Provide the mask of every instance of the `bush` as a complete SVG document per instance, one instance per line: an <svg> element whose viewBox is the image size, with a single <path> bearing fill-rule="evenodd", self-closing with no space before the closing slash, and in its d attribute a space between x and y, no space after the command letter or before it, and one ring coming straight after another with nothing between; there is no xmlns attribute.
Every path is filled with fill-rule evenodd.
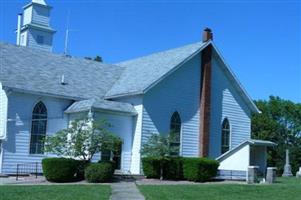
<svg viewBox="0 0 301 200"><path fill-rule="evenodd" d="M79 180L84 180L85 178L85 169L90 163L89 161L85 160L75 160L77 169L76 172L76 180L81 181Z"/></svg>
<svg viewBox="0 0 301 200"><path fill-rule="evenodd" d="M219 164L217 161L205 158L183 158L183 172L184 178L190 181L204 182L205 181L209 180L214 177L216 176Z"/></svg>
<svg viewBox="0 0 301 200"><path fill-rule="evenodd" d="M112 173L113 175L116 168L116 162L114 161L105 161L99 160L98 163L107 163L111 165L112 167Z"/></svg>
<svg viewBox="0 0 301 200"><path fill-rule="evenodd" d="M163 178L169 180L182 180L183 178L183 161L182 157L169 157L164 160L163 174Z"/></svg>
<svg viewBox="0 0 301 200"><path fill-rule="evenodd" d="M107 182L111 180L113 175L113 168L112 164L108 163L92 163L94 164L90 164L85 170L85 178L88 182L95 183L103 182Z"/></svg>
<svg viewBox="0 0 301 200"><path fill-rule="evenodd" d="M148 178L160 178L160 159L152 157L146 157L142 158L142 166L144 175Z"/></svg>
<svg viewBox="0 0 301 200"><path fill-rule="evenodd" d="M173 180L179 180L183 179L183 170L182 168L183 162L181 157L167 157L161 160L158 158L150 157L146 157L142 159L143 170L144 174L147 178L160 178L160 161L164 162L163 163L163 177L164 179Z"/></svg>
<svg viewBox="0 0 301 200"><path fill-rule="evenodd" d="M75 177L77 170L77 165L76 161L72 159L62 158L44 158L42 161L42 166L44 175L48 181L57 182L70 182L75 181Z"/></svg>

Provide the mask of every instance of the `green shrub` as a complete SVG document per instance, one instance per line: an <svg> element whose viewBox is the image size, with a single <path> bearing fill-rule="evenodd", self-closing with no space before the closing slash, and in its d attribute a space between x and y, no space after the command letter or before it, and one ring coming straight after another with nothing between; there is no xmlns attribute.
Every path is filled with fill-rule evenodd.
<svg viewBox="0 0 301 200"><path fill-rule="evenodd" d="M209 180L214 177L216 176L219 164L217 161L205 158L183 158L183 172L184 178L190 181L204 182L205 181Z"/></svg>
<svg viewBox="0 0 301 200"><path fill-rule="evenodd" d="M76 178L78 181L86 179L85 178L85 172L84 172L86 167L90 164L90 162L86 160L75 160L77 169L76 174Z"/></svg>
<svg viewBox="0 0 301 200"><path fill-rule="evenodd" d="M116 162L114 161L105 161L99 160L98 163L107 163L111 165L112 167L112 173L113 175L116 168Z"/></svg>
<svg viewBox="0 0 301 200"><path fill-rule="evenodd" d="M161 160L159 158L151 157L144 157L146 158L142 158L142 163L144 175L148 178L160 178L160 161L164 162L163 163L163 177L164 179L173 180L179 180L183 179L183 170L182 168L183 162L181 157L167 157Z"/></svg>
<svg viewBox="0 0 301 200"><path fill-rule="evenodd" d="M108 163L91 163L85 170L85 179L89 182L94 183L107 182L111 180L113 175L113 168L112 164Z"/></svg>
<svg viewBox="0 0 301 200"><path fill-rule="evenodd" d="M146 157L142 158L142 166L144 175L148 178L160 178L160 159L152 157Z"/></svg>
<svg viewBox="0 0 301 200"><path fill-rule="evenodd" d="M169 180L182 180L183 178L183 159L180 157L166 157L164 161L163 174L163 178Z"/></svg>
<svg viewBox="0 0 301 200"><path fill-rule="evenodd" d="M43 158L42 163L43 173L44 175L48 181L57 182L70 182L75 181L75 177L77 170L77 165L76 161L72 159L62 158Z"/></svg>

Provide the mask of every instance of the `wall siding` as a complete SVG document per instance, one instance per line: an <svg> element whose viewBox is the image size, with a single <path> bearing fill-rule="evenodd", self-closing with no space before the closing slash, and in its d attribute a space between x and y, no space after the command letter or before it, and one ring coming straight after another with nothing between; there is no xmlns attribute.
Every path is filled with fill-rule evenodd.
<svg viewBox="0 0 301 200"><path fill-rule="evenodd" d="M20 163L41 162L41 159L48 155L47 154L41 155L35 155L29 154L30 138L31 124L32 110L36 103L40 100L46 105L48 114L47 129L47 134L50 135L56 133L57 131L67 127L68 123L68 117L62 113L71 103L71 101L62 99L58 99L49 97L41 97L34 95L25 94L19 93L11 93L8 98L8 111L7 134L7 139L3 143L3 152L2 173L11 174L16 173L16 165Z"/></svg>
<svg viewBox="0 0 301 200"><path fill-rule="evenodd" d="M130 172L133 174L141 174L141 157L140 153L141 147L142 127L143 106L143 97L139 95L136 96L126 97L114 99L117 101L125 102L130 103L133 105L136 110L137 114L136 116L132 117L132 123L131 123L133 128L132 135L132 144L131 157L131 161Z"/></svg>
<svg viewBox="0 0 301 200"><path fill-rule="evenodd" d="M8 99L6 93L2 88L2 85L0 81L0 139L1 139L5 138L6 134L6 125L7 113ZM1 153L1 149L0 151Z"/></svg>
<svg viewBox="0 0 301 200"><path fill-rule="evenodd" d="M28 7L28 8L24 10L23 15L23 24L21 25L25 25L31 23L32 17L32 6Z"/></svg>
<svg viewBox="0 0 301 200"><path fill-rule="evenodd" d="M212 68L212 76L211 113L210 140L210 146L209 155L211 158L215 158L221 155L221 128L222 122L224 118L228 118L230 125L231 133L230 146L231 150L244 141L250 138L250 129L251 124L250 117L251 113L249 109L246 104L233 86L229 78L223 70L223 64L215 53L213 57Z"/></svg>
<svg viewBox="0 0 301 200"><path fill-rule="evenodd" d="M7 113L8 99L6 93L2 88L2 85L0 81L0 174L2 170L2 168L3 152L3 148L2 143L6 136L7 123L6 118L7 120Z"/></svg>
<svg viewBox="0 0 301 200"><path fill-rule="evenodd" d="M33 10L32 11L32 22L38 24L46 26L49 26L50 15L50 11L49 8L47 8L39 6L34 6Z"/></svg>
<svg viewBox="0 0 301 200"><path fill-rule="evenodd" d="M113 114L101 112L95 112L94 117L96 121L100 119L106 120L108 123L112 125L113 126L109 128L110 132L111 132L121 138L123 142L122 144L121 165L121 171L125 173L130 173L131 163L132 139L133 131L132 123L133 117L131 116L125 115ZM100 160L100 157L98 157L98 160Z"/></svg>
<svg viewBox="0 0 301 200"><path fill-rule="evenodd" d="M42 50L51 51L52 51L53 34L43 31L32 29L31 28L28 32L27 37L27 46L29 47L38 48ZM44 43L42 44L38 44L37 41L37 36L40 35L44 37Z"/></svg>
<svg viewBox="0 0 301 200"><path fill-rule="evenodd" d="M248 145L244 145L246 146L243 146L234 153L230 155L226 158L221 161L220 162L219 170L230 170L243 171L247 171L247 169L250 163L250 146ZM237 162L238 161L240 162Z"/></svg>
<svg viewBox="0 0 301 200"><path fill-rule="evenodd" d="M197 55L190 60L146 93L143 100L143 104L142 143L146 143L150 135L154 133L168 134L170 130L170 121L172 114L176 111L178 111L180 115L182 123L181 138L181 145L180 154L187 157L198 156L199 126L199 111L200 71L200 55Z"/></svg>

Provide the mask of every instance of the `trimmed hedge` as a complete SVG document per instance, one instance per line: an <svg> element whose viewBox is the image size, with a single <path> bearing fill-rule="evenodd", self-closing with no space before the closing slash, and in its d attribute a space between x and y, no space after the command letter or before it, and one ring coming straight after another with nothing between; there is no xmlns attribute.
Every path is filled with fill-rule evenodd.
<svg viewBox="0 0 301 200"><path fill-rule="evenodd" d="M107 163L111 165L112 167L112 173L113 175L116 168L116 162L114 161L105 161L99 160L98 163Z"/></svg>
<svg viewBox="0 0 301 200"><path fill-rule="evenodd" d="M90 163L89 161L85 160L74 160L76 163L77 170L76 173L76 180L80 181L85 179L85 169Z"/></svg>
<svg viewBox="0 0 301 200"><path fill-rule="evenodd" d="M216 176L219 163L214 160L206 158L193 158L171 157L167 157L163 159L163 178L169 180L181 180L186 179L190 181L204 182ZM152 157L146 157L142 158L142 162L144 175L148 178L160 178L160 159Z"/></svg>
<svg viewBox="0 0 301 200"><path fill-rule="evenodd" d="M183 180L183 158L181 157L168 157L164 159L163 176L164 179L171 180Z"/></svg>
<svg viewBox="0 0 301 200"><path fill-rule="evenodd" d="M88 182L93 183L107 182L111 180L113 175L113 166L111 163L107 163L103 162L105 163L94 163L89 165L85 170L85 178Z"/></svg>
<svg viewBox="0 0 301 200"><path fill-rule="evenodd" d="M204 182L216 176L219 165L219 163L215 160L210 159L206 158L183 158L183 172L184 178L190 181Z"/></svg>
<svg viewBox="0 0 301 200"><path fill-rule="evenodd" d="M78 170L77 163L74 159L62 158L43 158L42 163L43 173L47 180L53 182L70 182L75 181L75 176Z"/></svg>
<svg viewBox="0 0 301 200"><path fill-rule="evenodd" d="M183 178L183 170L182 165L183 167L183 161L181 157L167 157L162 160L159 159L154 157L144 157L146 158L142 158L142 163L144 175L148 178L160 178L160 161L164 162L163 163L163 178L169 180L182 180Z"/></svg>
<svg viewBox="0 0 301 200"><path fill-rule="evenodd" d="M160 178L160 159L152 157L146 157L142 158L142 166L144 174L147 178Z"/></svg>

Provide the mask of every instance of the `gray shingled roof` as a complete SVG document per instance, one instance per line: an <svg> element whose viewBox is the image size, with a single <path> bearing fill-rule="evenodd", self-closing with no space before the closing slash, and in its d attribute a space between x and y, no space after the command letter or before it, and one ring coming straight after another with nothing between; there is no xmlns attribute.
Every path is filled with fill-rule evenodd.
<svg viewBox="0 0 301 200"><path fill-rule="evenodd" d="M135 114L135 110L131 104L103 100L103 97L123 71L123 67L101 63L84 59L68 57L61 55L55 54L45 51L29 48L17 46L0 42L0 79L2 86L27 92L33 92L65 97L71 99L90 99L87 100L76 102L69 107L67 111L70 112L78 112L93 109L100 109ZM62 74L63 75L67 84L63 85L61 83Z"/></svg>
<svg viewBox="0 0 301 200"><path fill-rule="evenodd" d="M137 113L133 106L131 104L127 103L118 102L105 100L101 99L95 100L97 99L87 99L89 100L84 100L75 102L64 112L67 113L73 113L78 112L89 111L90 109L95 110L108 110L114 112L116 111L119 112L127 113L131 115L136 115Z"/></svg>
<svg viewBox="0 0 301 200"><path fill-rule="evenodd" d="M118 80L108 92L106 95L106 98L111 98L125 95L134 94L143 94L147 88L154 84L159 80L160 80L164 77L171 71L178 66L192 55L197 52L208 43L199 42L181 47L153 54L135 59L123 62L116 64L125 67L125 69Z"/></svg>
<svg viewBox="0 0 301 200"><path fill-rule="evenodd" d="M106 101L99 100L104 98L108 99L121 96L143 94L149 89L167 76L188 60L194 55L199 52L210 43L196 43L146 56L112 65L78 58L72 58L48 52L30 48L17 46L0 42L0 80L3 86L15 89L66 97L73 99L78 100L99 99L90 106L109 109L111 105L113 110L118 108L121 112L128 109L127 106L121 103L120 105L112 104ZM250 107L255 112L259 111L247 94L228 66L225 66L227 72ZM74 104L79 110L85 108L84 102ZM67 85L60 84L62 74L64 75Z"/></svg>
<svg viewBox="0 0 301 200"><path fill-rule="evenodd" d="M123 67L114 65L106 64L79 58L67 57L64 55L54 54L50 52L40 50L26 47L22 47L6 43L0 42L0 80L3 86L33 92L49 94L77 99L103 98L107 91L109 90L120 75L123 70ZM61 78L63 74L67 85L61 85Z"/></svg>

